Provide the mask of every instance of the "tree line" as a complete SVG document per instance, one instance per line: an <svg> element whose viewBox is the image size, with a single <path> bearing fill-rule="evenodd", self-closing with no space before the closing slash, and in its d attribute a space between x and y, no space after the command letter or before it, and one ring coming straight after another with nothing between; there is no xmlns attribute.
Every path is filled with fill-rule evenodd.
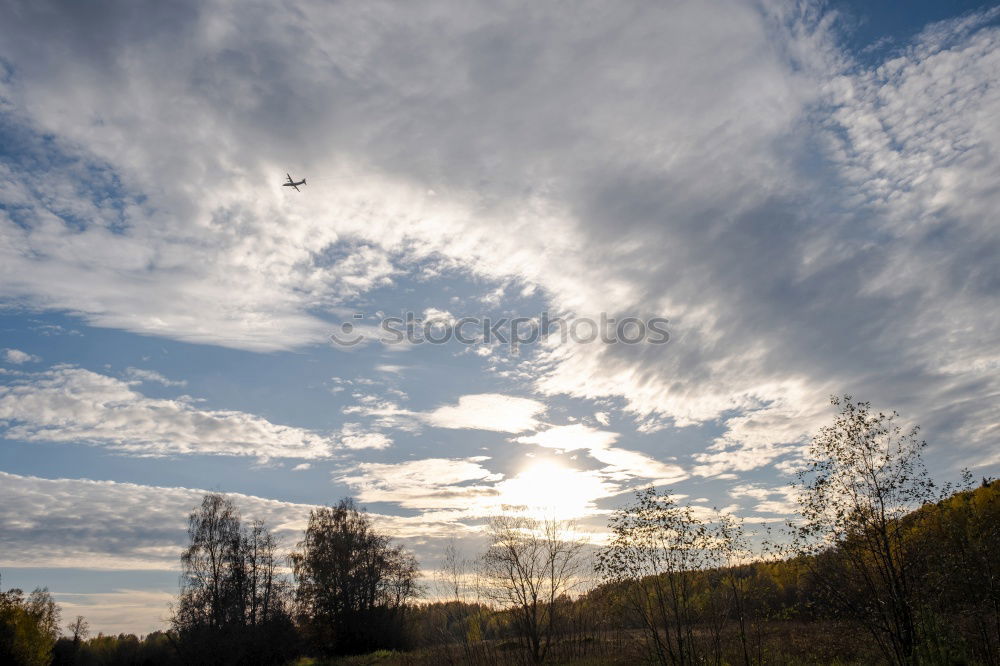
<svg viewBox="0 0 1000 666"><path fill-rule="evenodd" d="M305 533L286 559L276 538L261 522L243 520L232 500L210 493L188 518L188 546L181 555L181 583L169 630L144 636L89 637L85 619L77 616L59 639L59 609L45 590L0 592L0 664L281 664L389 649L398 651L384 663L512 663L795 664L799 663L1000 664L1000 482L984 479L977 489L966 474L959 485L936 486L925 468L917 429L899 426L898 417L847 397L834 400L840 413L812 440L797 478L798 514L775 538L751 534L737 518L684 504L670 491L645 487L609 518L607 539L601 544L586 544L574 525L514 511L487 520L485 550L467 561L452 542L435 576L436 602L423 593L416 558L391 540L352 499L311 511Z"/></svg>
<svg viewBox="0 0 1000 666"><path fill-rule="evenodd" d="M840 413L811 442L797 477L798 516L787 523L779 538L767 538L756 549L746 528L737 518L683 504L672 493L649 487L636 492L632 502L612 513L607 542L595 552L592 589L572 597L565 571L588 570L583 552L566 547L572 530L542 521L511 530L490 525L490 550L474 569L472 600L455 593L452 602L425 606L419 634L434 641L434 628L444 626L439 643L460 645L453 653L459 662L504 663L511 655L497 655L498 646L516 647L523 662L699 664L837 663L940 664L1000 664L1000 482L984 478L977 489L966 471L960 484L937 486L925 468L918 428L902 428L897 414L875 411L869 403L833 398ZM503 563L498 576L490 554L498 549ZM453 573L449 580L471 580Z"/></svg>

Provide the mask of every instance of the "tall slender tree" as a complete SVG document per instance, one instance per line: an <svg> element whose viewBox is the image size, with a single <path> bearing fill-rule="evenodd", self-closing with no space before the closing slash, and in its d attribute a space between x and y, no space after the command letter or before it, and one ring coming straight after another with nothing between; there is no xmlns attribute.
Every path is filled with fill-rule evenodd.
<svg viewBox="0 0 1000 666"><path fill-rule="evenodd" d="M702 651L696 640L695 627L702 619L698 603L695 573L721 564L717 541L706 523L697 516L691 507L678 505L669 492L659 493L653 487L637 492L635 502L617 511L610 521L611 540L598 556L597 571L607 583L616 584L624 591L628 605L640 622L652 660L662 664L693 664L702 661Z"/></svg>
<svg viewBox="0 0 1000 666"><path fill-rule="evenodd" d="M840 410L832 425L823 428L813 441L807 455L807 467L800 472L798 485L801 522L796 527L796 546L810 564L814 578L841 613L861 619L891 663L912 664L920 638L918 617L915 542L908 539L907 513L939 496L921 458L926 443L918 438L917 426L904 430L897 422L898 413L875 412L869 403L847 397L831 399Z"/></svg>

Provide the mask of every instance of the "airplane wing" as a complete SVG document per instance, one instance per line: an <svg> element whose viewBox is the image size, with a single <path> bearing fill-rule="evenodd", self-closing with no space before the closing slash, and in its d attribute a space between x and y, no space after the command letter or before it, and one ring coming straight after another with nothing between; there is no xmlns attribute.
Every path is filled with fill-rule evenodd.
<svg viewBox="0 0 1000 666"><path fill-rule="evenodd" d="M286 173L286 175L288 183L292 183L294 182L290 175L291 174Z"/></svg>
<svg viewBox="0 0 1000 666"><path fill-rule="evenodd" d="M299 188L294 184L290 185L298 192L300 192Z"/></svg>

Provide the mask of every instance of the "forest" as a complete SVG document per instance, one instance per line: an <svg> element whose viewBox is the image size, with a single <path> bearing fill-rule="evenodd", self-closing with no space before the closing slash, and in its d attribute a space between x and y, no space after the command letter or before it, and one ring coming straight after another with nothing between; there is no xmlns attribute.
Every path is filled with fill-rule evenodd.
<svg viewBox="0 0 1000 666"><path fill-rule="evenodd" d="M180 585L169 629L145 635L91 636L84 616L66 622L48 591L0 590L0 663L32 665L321 664L1000 664L1000 481L963 474L959 482L939 485L927 472L917 428L904 428L896 415L846 397L834 399L840 413L809 444L797 477L798 513L781 529L766 533L751 530L735 517L686 505L667 489L642 488L609 518L607 539L598 544L581 540L575 525L513 510L485 521L485 551L465 557L453 543L431 573L422 576L417 561L351 499L311 511L302 539L286 551L263 523L245 519L226 495L210 494L189 514L187 547L180 555Z"/></svg>

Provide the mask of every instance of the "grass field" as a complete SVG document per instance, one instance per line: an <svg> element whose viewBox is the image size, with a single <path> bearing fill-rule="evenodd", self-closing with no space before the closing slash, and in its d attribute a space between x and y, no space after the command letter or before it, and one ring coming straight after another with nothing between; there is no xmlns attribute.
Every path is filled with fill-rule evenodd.
<svg viewBox="0 0 1000 666"><path fill-rule="evenodd" d="M833 623L804 623L784 621L771 623L764 628L759 652L751 657L757 663L783 666L818 665L857 666L880 663L880 657L868 637L856 627ZM528 663L527 655L516 640L493 640L473 643L428 646L407 651L393 651L383 650L367 654L327 659L302 658L289 666L434 666L442 664L481 664L491 666ZM553 645L544 663L580 666L626 666L634 664L655 663L645 651L639 632L620 632L614 635L582 636L563 639ZM742 652L730 637L725 643L723 664L744 664Z"/></svg>

